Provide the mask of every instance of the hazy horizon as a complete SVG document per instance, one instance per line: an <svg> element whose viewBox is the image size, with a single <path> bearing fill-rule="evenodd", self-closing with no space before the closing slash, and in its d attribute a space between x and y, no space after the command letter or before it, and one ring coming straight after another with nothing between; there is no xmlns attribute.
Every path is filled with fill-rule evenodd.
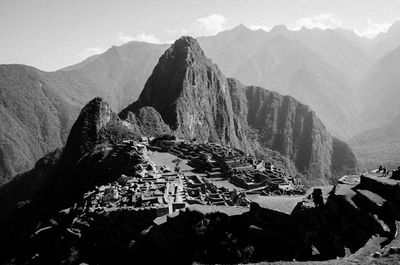
<svg viewBox="0 0 400 265"><path fill-rule="evenodd" d="M341 28L353 30L357 35L372 38L388 29L400 16L400 1L388 1L384 6L378 1L318 1L314 0L298 1L252 1L251 5L245 1L204 1L200 2L188 1L104 1L50 1L46 0L30 1L17 1L1 0L0 5L0 23L2 28L0 42L0 64L18 63L30 65L46 71L53 71L79 62L92 55L101 53L114 45L120 45L133 40L155 43L169 43L183 35L189 35L194 37L211 35L243 24L252 30L259 29L268 30L277 25L285 25L291 30L298 30L302 27L328 29Z"/></svg>

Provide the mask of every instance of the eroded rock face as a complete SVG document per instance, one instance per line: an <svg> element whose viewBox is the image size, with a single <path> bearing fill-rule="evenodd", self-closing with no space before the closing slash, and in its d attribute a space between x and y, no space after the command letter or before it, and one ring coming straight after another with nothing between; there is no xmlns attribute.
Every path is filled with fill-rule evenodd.
<svg viewBox="0 0 400 265"><path fill-rule="evenodd" d="M196 40L190 37L183 37L178 40L164 53L147 82L138 100L120 113L120 117L130 119L133 124L145 128L141 130L150 134L159 134L159 128L165 128L164 123L169 126L174 134L186 138L195 138L201 141L217 142L235 147L251 153L256 153L255 146L259 146L279 152L294 163L299 172L310 175L319 181L313 183L326 184L333 174L341 174L345 169L350 170L356 168L357 163L351 150L346 144L332 138L320 120L310 108L289 96L284 96L259 87L245 86L235 79L226 78L212 61L206 57ZM153 130L148 124L142 125L131 114L146 113L147 117L152 116ZM345 157L353 159L340 159L340 157ZM332 161L334 155L336 161Z"/></svg>
<svg viewBox="0 0 400 265"><path fill-rule="evenodd" d="M328 176L331 172L332 137L327 131L322 123L311 109L289 96L282 96L277 93L271 92L259 87L248 87L246 93L249 108L248 113L248 119L249 125L257 130L260 136L260 140L263 144L271 149L279 152L293 161L300 172L313 175Z"/></svg>

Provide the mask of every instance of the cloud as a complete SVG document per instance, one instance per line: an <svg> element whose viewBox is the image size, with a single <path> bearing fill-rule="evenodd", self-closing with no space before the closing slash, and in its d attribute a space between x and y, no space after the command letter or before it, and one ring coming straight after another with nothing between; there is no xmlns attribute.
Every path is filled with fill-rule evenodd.
<svg viewBox="0 0 400 265"><path fill-rule="evenodd" d="M148 34L142 33L135 36L132 36L126 35L122 32L120 31L118 35L118 38L120 42L125 43L132 41L140 41L149 43L153 43L160 44L161 42L157 37L151 34Z"/></svg>
<svg viewBox="0 0 400 265"><path fill-rule="evenodd" d="M179 30L168 30L167 32L171 34L190 35L194 37L214 35L226 29L227 19L223 15L219 14L212 14L212 15L198 19L189 26L188 28L184 28Z"/></svg>
<svg viewBox="0 0 400 265"><path fill-rule="evenodd" d="M248 25L247 27L252 30L260 30L260 29L265 31L267 32L271 30L271 27L266 26L262 25Z"/></svg>
<svg viewBox="0 0 400 265"><path fill-rule="evenodd" d="M334 14L330 13L319 13L319 14L301 18L297 20L295 25L292 30L299 30L303 27L311 29L312 28L319 28L324 30L327 29L332 29L337 28L342 26L342 21L335 16Z"/></svg>
<svg viewBox="0 0 400 265"><path fill-rule="evenodd" d="M87 48L81 51L79 54L80 57L85 58L98 54L103 53L105 50L101 48L97 47L89 47L91 48Z"/></svg>
<svg viewBox="0 0 400 265"><path fill-rule="evenodd" d="M391 25L390 23L374 23L369 19L367 19L368 25L368 27L363 31L358 30L356 29L354 30L357 35L364 37L370 38L370 39L375 37L376 36L380 33L388 32L387 31Z"/></svg>

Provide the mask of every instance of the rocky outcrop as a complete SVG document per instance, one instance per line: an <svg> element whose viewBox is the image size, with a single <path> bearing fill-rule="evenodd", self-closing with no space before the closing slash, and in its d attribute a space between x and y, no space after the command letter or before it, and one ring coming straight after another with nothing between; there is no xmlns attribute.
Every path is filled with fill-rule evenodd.
<svg viewBox="0 0 400 265"><path fill-rule="evenodd" d="M196 40L190 37L182 37L169 48L160 59L138 100L119 113L121 118L130 118L134 125L142 126L131 115L143 112L153 115L153 127L165 128L164 122L170 127L174 134L186 138L195 138L201 141L217 142L235 147L251 153L256 153L255 146L277 151L292 161L301 173L310 175L315 179L320 179L314 184L326 184L333 174L341 174L346 169L351 170L356 168L357 163L355 159L341 160L337 157L355 157L350 148L345 144L333 139L315 113L308 107L289 96L285 96L257 87L243 85L237 80L225 77L211 60L206 57ZM152 133L147 124L142 131L157 135L158 129ZM335 159L333 164L333 155Z"/></svg>

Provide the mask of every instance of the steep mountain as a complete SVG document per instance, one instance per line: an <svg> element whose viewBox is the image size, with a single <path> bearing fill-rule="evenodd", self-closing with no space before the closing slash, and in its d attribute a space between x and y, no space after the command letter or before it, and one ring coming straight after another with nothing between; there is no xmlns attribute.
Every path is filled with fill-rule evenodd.
<svg viewBox="0 0 400 265"><path fill-rule="evenodd" d="M244 149L250 149L246 141L244 131L233 112L231 96L229 92L230 87L226 79L216 66L204 54L197 41L192 38L181 38L169 49L164 53L147 82L137 102L123 110L120 116L125 119L130 109L136 110L146 106L152 107L160 114L162 118L177 134L190 138L195 137L200 140L217 140L224 144L229 143L236 147Z"/></svg>
<svg viewBox="0 0 400 265"><path fill-rule="evenodd" d="M133 42L117 47L113 47L101 55L92 57L79 64L54 72L44 72L29 66L19 65L0 65L0 185L4 184L17 174L32 168L37 160L49 152L64 145L72 125L82 107L94 97L101 96L109 102L113 108L120 110L136 99L157 60L166 47L162 45L157 45L139 42Z"/></svg>
<svg viewBox="0 0 400 265"><path fill-rule="evenodd" d="M205 51L221 68L223 72L240 80L246 84L254 84L285 94L290 95L302 102L312 107L333 134L343 138L349 138L357 129L358 117L358 101L354 93L354 83L371 62L367 53L339 34L331 30L305 29L298 31L290 31L284 26L278 26L267 32L261 30L252 31L244 26L240 26L231 30L219 33L215 36L199 38L200 45Z"/></svg>
<svg viewBox="0 0 400 265"><path fill-rule="evenodd" d="M226 78L212 61L205 56L197 41L189 37L183 37L178 40L164 53L147 82L138 100L129 106L120 113L120 117L126 119L131 113L136 113L143 108L151 107L158 112L162 119L176 135L203 141L217 141L250 152L254 151L251 146L255 143L272 150L279 152L293 161L300 172L306 174L310 174L322 184L331 177L332 171L341 172L345 166L341 163L335 163L336 168L332 168L332 154L340 150L334 148L332 136L328 132L312 110L289 96L283 96L259 87L245 87L238 80ZM342 147L341 151L349 152L349 156L353 157L353 164L349 167L350 171L356 167L356 161L350 149L346 150ZM249 131L255 133L255 137L249 137Z"/></svg>

